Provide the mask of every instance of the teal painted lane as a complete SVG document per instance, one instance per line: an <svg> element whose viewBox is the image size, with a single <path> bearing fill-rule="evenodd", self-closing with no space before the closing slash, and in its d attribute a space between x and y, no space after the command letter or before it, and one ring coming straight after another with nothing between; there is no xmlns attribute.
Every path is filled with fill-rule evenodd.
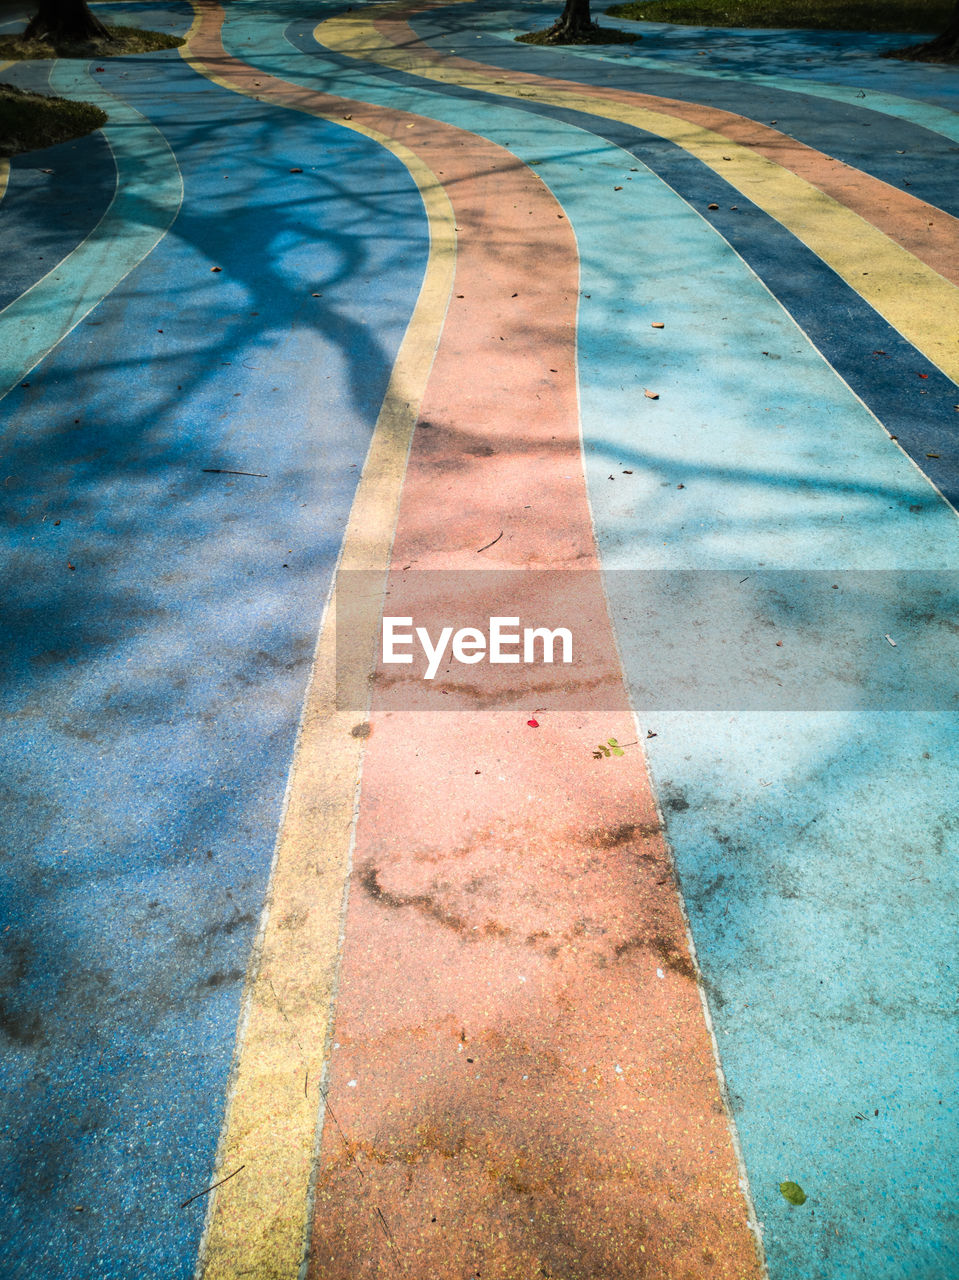
<svg viewBox="0 0 959 1280"><path fill-rule="evenodd" d="M945 1081L955 1062L951 1000L957 752L954 716L901 713L645 713L639 705L639 724L674 849L770 1266L776 1280L872 1277L946 1280L958 1242L949 1205L955 1148ZM513 107L445 95L344 70L346 91L424 110L494 138L530 162L560 199L576 232L582 260L579 357L583 429L594 519L606 568L685 568L957 568L959 553L955 514L731 247L663 181L621 150L542 113L524 126ZM631 621L643 598L617 598L610 573L611 604L633 689L642 685L643 655L630 646ZM777 1188L786 1179L801 1183L810 1197L801 1209L788 1205ZM236 46L256 47L265 63L281 56L250 26ZM609 201L595 195L622 185L615 223L632 233L611 235ZM910 654L910 629L893 638Z"/></svg>
<svg viewBox="0 0 959 1280"><path fill-rule="evenodd" d="M705 978L734 1113L747 1163L772 1277L948 1279L954 1275L957 1227L950 1184L955 1158L955 956L957 737L956 714L888 713L641 713L642 729L659 735L648 743L653 776L660 795ZM777 1188L786 1179L800 1183L809 1198L801 1209L788 1205ZM629 616L621 622L621 642L628 648ZM898 645L908 651L911 636L899 634ZM638 654L628 656L639 681Z"/></svg>
<svg viewBox="0 0 959 1280"><path fill-rule="evenodd" d="M136 110L102 90L85 65L62 60L55 63L50 76L50 89L61 97L93 102L107 112L108 122L103 129L117 166L117 183L114 197L100 221L72 252L0 313L0 396L14 386L122 280L155 246L177 215L182 198L182 181L176 161L163 135Z"/></svg>
<svg viewBox="0 0 959 1280"><path fill-rule="evenodd" d="M16 254L7 257L0 282L0 311L74 250L100 220L113 197L116 186L116 168L110 148L100 130L83 138L41 151L11 158L7 187L0 202L0 242L19 246ZM46 64L42 75L35 76L33 87L42 91L49 88L48 75L50 64ZM2 74L9 83L18 67L12 67Z"/></svg>
<svg viewBox="0 0 959 1280"><path fill-rule="evenodd" d="M426 266L427 234L420 195L403 166L373 143L338 126L238 97L197 76L176 53L108 61L96 82L126 109L119 131L154 129L175 159L185 194L177 217L146 257L118 280L105 252L104 275L84 277L103 297L0 402L2 622L0 1037L0 1211L5 1229L4 1274L14 1280L123 1280L193 1276L206 1200L180 1205L209 1185L234 1045L243 977L264 892L318 625L370 433ZM146 192L117 231L116 252L148 225L154 194Z"/></svg>

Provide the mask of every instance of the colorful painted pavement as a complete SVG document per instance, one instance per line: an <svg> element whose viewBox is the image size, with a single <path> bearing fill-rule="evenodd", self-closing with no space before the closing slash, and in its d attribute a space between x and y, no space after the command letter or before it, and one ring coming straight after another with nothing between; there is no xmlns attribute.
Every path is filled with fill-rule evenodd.
<svg viewBox="0 0 959 1280"><path fill-rule="evenodd" d="M959 72L879 58L888 38L634 25L637 44L556 50L515 43L514 34L548 24L556 6L206 3L104 5L110 18L189 35L183 50L107 60L8 65L4 79L102 104L110 122L90 138L15 159L0 174L0 396L4 666L0 1191L3 1275L21 1278L425 1278L943 1280L955 1276L955 1024L959 590ZM493 670L445 658L434 685L376 663L383 614L468 627L497 613L573 629L579 667Z"/></svg>

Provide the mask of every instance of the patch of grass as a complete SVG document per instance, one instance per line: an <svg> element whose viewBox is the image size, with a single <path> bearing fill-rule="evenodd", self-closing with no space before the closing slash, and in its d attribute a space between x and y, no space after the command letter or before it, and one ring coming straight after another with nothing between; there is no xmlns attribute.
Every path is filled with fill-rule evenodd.
<svg viewBox="0 0 959 1280"><path fill-rule="evenodd" d="M50 146L85 135L102 126L107 120L106 114L96 105L23 91L12 85L0 84L0 156L5 157Z"/></svg>
<svg viewBox="0 0 959 1280"><path fill-rule="evenodd" d="M953 0L630 0L606 9L609 15L633 20L719 27L753 27L807 28L864 32L933 33L945 28L953 6Z"/></svg>
<svg viewBox="0 0 959 1280"><path fill-rule="evenodd" d="M593 24L591 28L587 28L572 38L557 39L553 28L528 33L515 37L516 41L536 45L571 44L592 44L633 43L642 37L638 33L627 32L617 29L606 28Z"/></svg>
<svg viewBox="0 0 959 1280"><path fill-rule="evenodd" d="M25 40L20 36L0 36L0 61L64 58L104 58L156 51L179 47L186 43L183 38L158 32L123 26L107 26L111 39L96 38L79 42L42 39Z"/></svg>

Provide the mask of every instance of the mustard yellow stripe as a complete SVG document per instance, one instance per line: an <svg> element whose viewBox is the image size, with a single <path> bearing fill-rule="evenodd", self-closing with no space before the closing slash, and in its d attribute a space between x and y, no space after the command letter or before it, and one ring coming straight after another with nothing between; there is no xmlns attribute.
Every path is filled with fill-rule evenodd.
<svg viewBox="0 0 959 1280"><path fill-rule="evenodd" d="M506 73L490 74L432 61L408 49L395 46L373 26L374 20L393 14L393 6L383 5L345 14L319 24L314 33L318 42L348 56L374 62L430 80L473 88L501 96L543 102L630 124L671 141L699 159L800 239L910 342L948 376L959 383L959 289L861 217L796 174L713 131L665 113L579 91L505 79Z"/></svg>
<svg viewBox="0 0 959 1280"><path fill-rule="evenodd" d="M250 964L215 1181L243 1168L211 1196L197 1274L204 1280L235 1280L244 1275L263 1280L294 1280L305 1256L318 1119L322 1124L324 1083L363 746L355 711L336 709L335 679L350 680L363 695L351 705L365 706L382 599L370 598L362 620L351 603L351 626L366 626L370 643L356 648L352 671L336 670L336 591L334 587L318 639L259 936ZM345 532L338 571L365 569L386 573L410 442L451 293L456 247L453 211L437 176L409 149L362 125L300 107L377 140L405 164L421 192L429 224L430 250L423 284L387 388ZM234 89L228 80L209 76Z"/></svg>

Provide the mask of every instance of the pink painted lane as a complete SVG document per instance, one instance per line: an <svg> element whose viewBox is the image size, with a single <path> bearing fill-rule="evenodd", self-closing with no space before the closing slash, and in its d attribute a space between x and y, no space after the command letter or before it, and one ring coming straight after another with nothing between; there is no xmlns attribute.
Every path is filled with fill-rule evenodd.
<svg viewBox="0 0 959 1280"><path fill-rule="evenodd" d="M575 357L577 253L562 210L535 174L486 141L440 128L416 135L454 203L459 237L454 295L415 433L393 551L389 610L415 616L429 571L550 568L582 583L571 595L572 623L592 623L594 692L568 689L559 675L541 679L532 705L526 684L499 690L495 710L463 709L410 711L388 686L374 694L344 939L324 1131L317 1174L311 1276L331 1280L398 1274L430 1276L722 1277L735 1280L760 1273L671 866L623 689L598 574L580 454ZM550 604L546 575L532 573L524 610L531 619ZM633 743L622 758L594 761L593 746L611 736ZM483 603L474 575L468 607Z"/></svg>

